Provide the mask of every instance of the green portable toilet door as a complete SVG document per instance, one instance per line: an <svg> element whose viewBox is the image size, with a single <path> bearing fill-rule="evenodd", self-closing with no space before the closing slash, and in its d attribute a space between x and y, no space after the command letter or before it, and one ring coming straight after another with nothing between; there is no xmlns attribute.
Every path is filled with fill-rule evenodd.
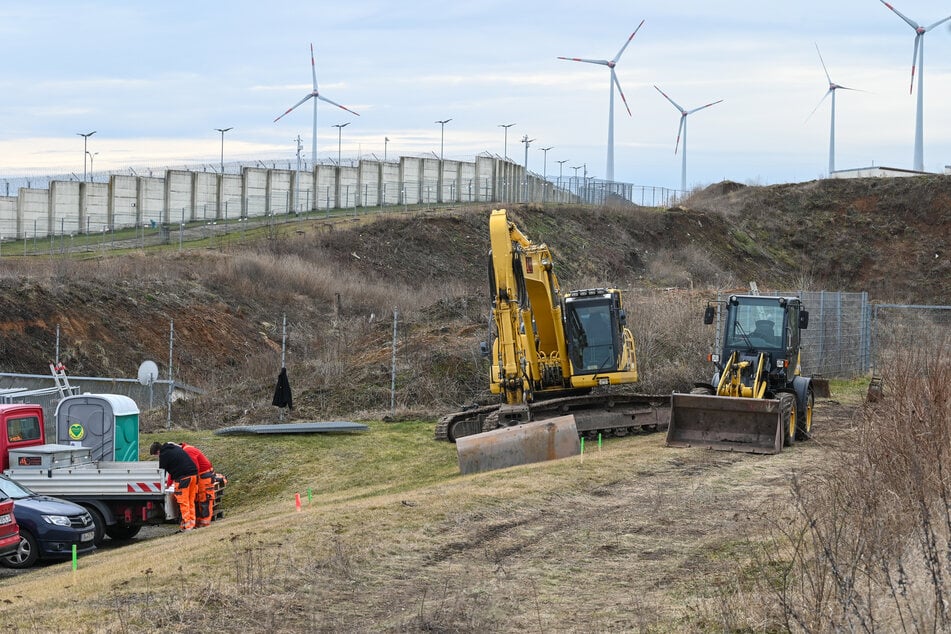
<svg viewBox="0 0 951 634"><path fill-rule="evenodd" d="M118 415L115 418L115 461L123 462L128 461L130 462L139 460L138 452L139 442L139 422L137 412L132 414Z"/></svg>

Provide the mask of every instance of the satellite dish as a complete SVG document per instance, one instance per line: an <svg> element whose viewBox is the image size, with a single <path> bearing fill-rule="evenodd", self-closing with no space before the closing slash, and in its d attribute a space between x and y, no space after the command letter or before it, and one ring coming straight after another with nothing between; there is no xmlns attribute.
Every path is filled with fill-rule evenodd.
<svg viewBox="0 0 951 634"><path fill-rule="evenodd" d="M138 370L138 382L144 386L148 386L152 384L158 376L158 368L154 361L146 360L140 366Z"/></svg>

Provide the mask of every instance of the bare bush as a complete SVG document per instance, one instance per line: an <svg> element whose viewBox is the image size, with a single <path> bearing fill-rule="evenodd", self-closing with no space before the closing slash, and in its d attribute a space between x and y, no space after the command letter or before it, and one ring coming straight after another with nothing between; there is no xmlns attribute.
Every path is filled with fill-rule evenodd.
<svg viewBox="0 0 951 634"><path fill-rule="evenodd" d="M643 293L627 298L629 324L635 337L640 390L644 392L664 393L688 389L695 382L704 380L704 373L710 370L703 360L714 339L714 331L701 323L705 298L701 293L694 294L681 291Z"/></svg>
<svg viewBox="0 0 951 634"><path fill-rule="evenodd" d="M768 580L779 601L783 623L789 630L811 632L870 631L948 631L951 627L951 395L951 340L943 333L895 339L887 355L889 362L883 373L887 387L885 400L865 408L854 446L843 448L826 469L796 477L792 488L797 510L792 521L777 522L776 576Z"/></svg>

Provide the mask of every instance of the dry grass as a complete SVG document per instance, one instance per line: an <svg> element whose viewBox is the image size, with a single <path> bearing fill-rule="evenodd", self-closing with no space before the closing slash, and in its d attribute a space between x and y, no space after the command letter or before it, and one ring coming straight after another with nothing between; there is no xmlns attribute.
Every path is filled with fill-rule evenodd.
<svg viewBox="0 0 951 634"><path fill-rule="evenodd" d="M951 626L951 451L951 341L944 335L923 336L920 332L913 337L897 338L886 357L890 360L884 373L887 387L884 401L866 406L858 422L855 443L838 449L836 460L813 472L802 472L792 481L797 511L786 524L776 524L777 544L771 561L781 574L772 580L784 627L807 632L874 631L947 631Z"/></svg>
<svg viewBox="0 0 951 634"><path fill-rule="evenodd" d="M792 467L820 459L820 448L808 446L772 458L664 448L660 434L613 440L579 458L465 477L452 475L452 446L429 441L431 429L413 425L330 443L343 455L335 462L291 466L295 472L312 470L311 481L327 480L298 514L293 507L293 475L265 501L232 513L223 521L194 534L170 536L84 557L76 574L64 566L47 567L17 579L17 590L0 623L27 631L64 628L74 631L138 632L160 627L172 631L458 631L718 631L727 615L717 608L725 591L720 585L741 562L751 566L751 545L766 528L769 509L790 498L783 474ZM272 479L263 463L274 452L265 455L236 476L235 495L249 478ZM394 437L420 442L419 451L375 455ZM381 474L365 468L344 469L350 455L390 466ZM430 452L429 467L420 467L421 452ZM260 444L263 440L245 439L241 444Z"/></svg>

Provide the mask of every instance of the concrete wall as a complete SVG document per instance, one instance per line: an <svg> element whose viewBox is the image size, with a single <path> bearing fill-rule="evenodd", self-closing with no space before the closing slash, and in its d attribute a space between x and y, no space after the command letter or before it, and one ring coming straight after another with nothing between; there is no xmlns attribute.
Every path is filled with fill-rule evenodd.
<svg viewBox="0 0 951 634"><path fill-rule="evenodd" d="M171 222L165 202L165 196L164 179L153 177L137 177L137 185L136 204L141 223L145 226L158 225Z"/></svg>
<svg viewBox="0 0 951 634"><path fill-rule="evenodd" d="M572 195L529 173L527 179L524 170L513 162L480 155L474 162L446 160L430 157L402 157L397 161L361 161L355 166L316 165L313 171L299 172L288 169L245 167L240 175L168 170L162 177L113 175L108 183L65 181L52 181L49 189L21 188L17 197L0 197L0 238L13 239L86 232L96 233L108 230L185 222L206 222L317 210L346 209L391 205L450 204L457 202L522 202L532 200L570 200Z"/></svg>

